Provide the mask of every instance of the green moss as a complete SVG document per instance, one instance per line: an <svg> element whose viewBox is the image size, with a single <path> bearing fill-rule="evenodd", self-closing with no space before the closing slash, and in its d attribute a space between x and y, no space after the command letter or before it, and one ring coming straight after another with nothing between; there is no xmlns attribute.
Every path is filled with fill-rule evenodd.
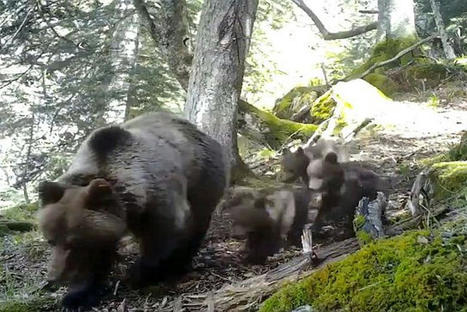
<svg viewBox="0 0 467 312"><path fill-rule="evenodd" d="M467 195L467 161L455 161L451 162L443 162L437 163L432 166L433 171L431 172L430 177L434 182L435 188L435 198L440 199L450 197L457 195L465 198Z"/></svg>
<svg viewBox="0 0 467 312"><path fill-rule="evenodd" d="M317 126L312 124L304 124L278 118L271 113L257 108L241 100L239 104L243 110L255 115L259 118L264 125L263 134L265 135L267 142L271 147L276 149L280 147L283 143L292 138L307 139L317 130Z"/></svg>
<svg viewBox="0 0 467 312"><path fill-rule="evenodd" d="M393 80L382 74L372 73L371 73L366 76L365 76L364 80L371 84L382 92L387 96L391 96L393 94L398 90L398 86Z"/></svg>
<svg viewBox="0 0 467 312"><path fill-rule="evenodd" d="M458 144L454 144L447 153L443 153L432 157L421 159L418 163L424 167L430 167L437 163L443 162L458 161L467 161L467 132L464 132Z"/></svg>
<svg viewBox="0 0 467 312"><path fill-rule="evenodd" d="M374 240L372 236L368 233L362 229L366 221L364 216L359 214L357 214L354 219L353 221L354 229L357 238L361 246L368 244Z"/></svg>
<svg viewBox="0 0 467 312"><path fill-rule="evenodd" d="M359 242L360 245L362 246L370 243L374 240L372 236L368 233L365 231L361 230L356 232L356 237Z"/></svg>
<svg viewBox="0 0 467 312"><path fill-rule="evenodd" d="M259 310L263 312L290 311L298 306L309 304L318 311L405 311L459 311L467 308L467 273L465 269L465 262L457 246L465 242L464 236L443 240L439 234L432 237L425 231L413 231L397 237L368 244L356 253L339 262L328 265L300 282L286 286L266 301ZM421 235L424 239L420 240Z"/></svg>
<svg viewBox="0 0 467 312"><path fill-rule="evenodd" d="M287 119L291 118L293 114L299 111L302 107L306 106L310 106L313 102L318 96L318 92L317 92L311 87L296 87L291 90L283 97L277 101L273 109L273 113L279 118L283 119Z"/></svg>
<svg viewBox="0 0 467 312"><path fill-rule="evenodd" d="M310 111L311 117L312 122L318 124L330 118L333 112L336 105L335 101L332 97L332 90L329 90L321 96L313 103Z"/></svg>
<svg viewBox="0 0 467 312"><path fill-rule="evenodd" d="M413 44L417 41L417 38L409 37L410 38L389 39L379 43L374 47L371 55L369 59L363 64L359 67L354 70L351 75L351 79L357 77L358 77L368 69L374 64L382 62L394 57L397 53ZM375 72L380 73L385 71L386 69L406 64L413 59L412 54L407 54L396 61L383 67L378 68Z"/></svg>

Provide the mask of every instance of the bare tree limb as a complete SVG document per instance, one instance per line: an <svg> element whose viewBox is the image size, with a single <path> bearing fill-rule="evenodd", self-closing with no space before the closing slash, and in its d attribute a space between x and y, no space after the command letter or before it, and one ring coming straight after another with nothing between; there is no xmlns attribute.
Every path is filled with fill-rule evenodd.
<svg viewBox="0 0 467 312"><path fill-rule="evenodd" d="M359 10L358 12L364 14L379 14L379 10L367 10L361 9L363 10Z"/></svg>
<svg viewBox="0 0 467 312"><path fill-rule="evenodd" d="M324 40L330 40L343 39L352 37L377 29L378 22L375 22L364 26L360 26L348 31L344 31L333 33L328 31L324 25L320 20L316 14L301 0L290 0L294 3L306 13L312 20L322 35Z"/></svg>
<svg viewBox="0 0 467 312"><path fill-rule="evenodd" d="M395 61L406 54L412 51L421 45L427 42L432 40L437 37L436 35L432 35L419 41L416 43L403 50L398 53L393 57L387 60L380 62L374 64L364 72L357 77L352 77L353 79L357 78L361 78L364 77L370 73L375 69L379 67L381 67L391 63ZM344 81L351 77L349 77L349 76L343 79Z"/></svg>
<svg viewBox="0 0 467 312"><path fill-rule="evenodd" d="M145 4L144 0L134 0L134 5L144 24L149 28L150 34L165 56L171 71L182 87L183 89L187 90L191 63L192 63L193 56L191 52L185 44L188 34L186 4L186 0L163 0L160 2L161 6L161 16L160 23L155 21L151 16Z"/></svg>

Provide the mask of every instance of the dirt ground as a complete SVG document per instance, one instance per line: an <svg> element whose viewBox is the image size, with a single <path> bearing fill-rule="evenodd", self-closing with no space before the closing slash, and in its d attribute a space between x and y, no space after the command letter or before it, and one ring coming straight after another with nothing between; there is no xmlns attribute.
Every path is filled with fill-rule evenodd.
<svg viewBox="0 0 467 312"><path fill-rule="evenodd" d="M141 291L128 290L123 279L126 265L135 259L135 248L128 244L123 251L122 259L116 267L109 281L109 293L98 307L93 311L157 311L170 304L179 307L178 311L197 311L201 308L195 305L189 306L192 299L220 288L226 284L232 284L264 273L291 259L300 254L300 250L286 250L270 258L264 266L244 264L242 252L243 242L230 238L231 222L227 214L216 212L204 244L194 260L194 271L177 282L160 284ZM379 174L392 177L394 182L388 212L389 218L395 218L402 213L413 181L419 170L416 160L435 155L447 150L451 144L458 142L461 131L467 129L467 98L459 98L447 103L441 102L440 107L433 108L421 103L411 102L411 97L405 96L400 102L417 109L409 110L413 114L421 110L432 113L434 124L420 127L415 123L393 129L364 133L357 137L350 149L352 159L367 161L377 166ZM33 232L15 236L3 237L3 248L0 252L0 263L4 269L0 277L0 290L5 293L0 298L16 298L26 301L40 297L55 298L38 305L38 311L55 311L60 310L58 302L66 289L48 290L45 281L46 272L47 246L38 233ZM256 173L260 175L273 163L279 161L274 159L255 169Z"/></svg>

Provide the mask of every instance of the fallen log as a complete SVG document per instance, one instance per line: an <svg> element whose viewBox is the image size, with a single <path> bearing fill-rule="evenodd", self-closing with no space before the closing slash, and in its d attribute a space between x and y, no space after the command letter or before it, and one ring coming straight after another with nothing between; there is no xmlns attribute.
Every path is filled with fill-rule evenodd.
<svg viewBox="0 0 467 312"><path fill-rule="evenodd" d="M208 309L216 311L244 311L257 310L260 304L265 298L270 296L282 286L284 282L296 281L300 280L330 263L340 260L359 249L359 243L354 237L346 240L329 245L316 252L319 264L312 264L316 261L308 254L304 254L264 274L230 285L226 285L215 291L201 294L186 294L167 304L161 311L174 311L180 309L186 308L192 311L205 311Z"/></svg>

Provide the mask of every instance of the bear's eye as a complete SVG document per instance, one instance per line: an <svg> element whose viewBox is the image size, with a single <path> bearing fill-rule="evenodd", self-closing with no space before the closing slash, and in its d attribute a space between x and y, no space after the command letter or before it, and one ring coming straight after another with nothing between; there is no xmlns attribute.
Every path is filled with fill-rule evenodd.
<svg viewBox="0 0 467 312"><path fill-rule="evenodd" d="M56 241L54 240L49 240L47 241L49 245L54 246L56 245Z"/></svg>

